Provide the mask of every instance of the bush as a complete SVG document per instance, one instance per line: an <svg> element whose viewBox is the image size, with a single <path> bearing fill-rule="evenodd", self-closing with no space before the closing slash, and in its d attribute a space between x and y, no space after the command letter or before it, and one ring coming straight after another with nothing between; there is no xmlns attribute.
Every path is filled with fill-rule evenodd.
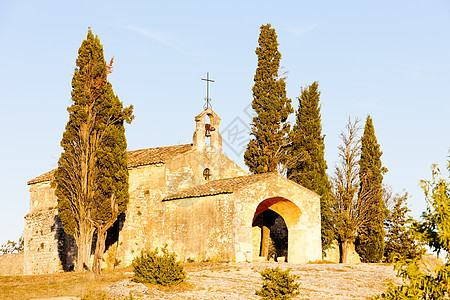
<svg viewBox="0 0 450 300"><path fill-rule="evenodd" d="M278 268L266 268L261 274L263 278L263 284L261 290L256 291L256 295L260 296L264 299L269 300L283 300L290 299L294 296L298 294L299 283L295 283L296 276L289 274L290 269L283 271Z"/></svg>
<svg viewBox="0 0 450 300"><path fill-rule="evenodd" d="M134 274L132 281L144 283L149 283L162 285L164 286L175 285L185 280L186 275L182 264L176 260L176 254L168 251L166 244L161 250L162 255L159 254L158 248L152 251L145 250L141 252L140 256L133 259L132 265L134 269Z"/></svg>

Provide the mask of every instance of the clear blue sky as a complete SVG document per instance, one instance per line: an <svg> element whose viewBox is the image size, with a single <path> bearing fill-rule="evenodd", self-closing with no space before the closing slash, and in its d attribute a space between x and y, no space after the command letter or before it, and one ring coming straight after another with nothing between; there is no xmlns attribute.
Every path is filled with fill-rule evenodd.
<svg viewBox="0 0 450 300"><path fill-rule="evenodd" d="M134 104L136 119L126 132L130 150L191 142L194 126L193 117L202 111L206 86L200 79L208 72L215 81L210 88L213 108L222 119L221 127L226 145L223 151L243 167L242 146L249 137L246 133L249 118L246 110L252 99L251 89L257 61L255 53L260 25L270 23L276 29L282 60L283 71L287 72L287 93L297 108L300 88L317 80L321 91L323 132L326 136L326 158L330 173L336 163L339 138L349 116L364 119L369 113L373 118L377 137L383 153L382 161L389 170L384 180L396 193L406 189L411 195L409 205L416 217L425 209L425 200L419 185L420 179L430 179L430 164L438 162L444 167L450 145L450 1L153 1L0 1L0 96L1 102L0 117L0 243L19 237L23 230L23 216L29 212L29 195L27 181L55 167L61 150L59 145L68 116L66 109L70 104L71 81L78 49L90 26L103 43L106 58L115 57L114 72L109 76L115 92L126 105ZM238 136L230 135L237 129Z"/></svg>

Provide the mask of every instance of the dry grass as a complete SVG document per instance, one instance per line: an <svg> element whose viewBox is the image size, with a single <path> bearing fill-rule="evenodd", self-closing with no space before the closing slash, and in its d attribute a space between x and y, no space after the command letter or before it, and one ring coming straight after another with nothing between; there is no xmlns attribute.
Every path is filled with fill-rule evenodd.
<svg viewBox="0 0 450 300"><path fill-rule="evenodd" d="M166 287L139 284L129 281L132 275L131 267L112 271L105 271L100 277L96 278L90 273L77 273L73 272L48 275L0 277L0 299L33 299L57 297L80 297L87 294L91 295L96 300L95 293L108 293L110 297L123 298L128 297L130 292L138 299L165 300L209 300L213 299L236 300L256 300L261 299L255 295L255 290L260 289L262 282L260 272L268 267L291 268L291 274L298 276L300 286L300 294L297 299L332 299L336 300L359 299L367 299L372 296L382 293L386 289L388 282L395 279L395 273L390 265L378 264L309 264L297 265L285 263L213 263L191 264L184 265L187 275L187 281L173 287Z"/></svg>
<svg viewBox="0 0 450 300"><path fill-rule="evenodd" d="M73 272L44 275L14 276L0 276L0 299L13 299L17 300L24 299L60 297L80 297L92 291L99 290L116 282L131 277L130 268L125 268L112 271L105 271L100 276L96 277L91 273L84 272L80 273Z"/></svg>

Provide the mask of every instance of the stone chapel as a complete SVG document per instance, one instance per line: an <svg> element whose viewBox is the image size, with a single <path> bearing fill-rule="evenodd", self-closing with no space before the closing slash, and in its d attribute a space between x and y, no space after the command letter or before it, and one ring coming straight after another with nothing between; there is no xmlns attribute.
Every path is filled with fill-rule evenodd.
<svg viewBox="0 0 450 300"><path fill-rule="evenodd" d="M222 139L219 128L221 119L210 107L195 117L195 130L192 144L128 151L129 185L130 199L126 213L121 215L108 232L105 259L113 258L114 265L127 266L142 249L153 249L167 244L170 251L175 251L181 261L219 261L240 262L266 259L271 247L276 249L277 256L291 263L303 263L322 260L320 210L320 200L317 194L276 173L249 175L222 153ZM76 247L73 237L65 234L57 213L57 200L51 185L54 169L28 182L30 189L30 213L24 217L24 274L50 273L73 269L76 263Z"/></svg>

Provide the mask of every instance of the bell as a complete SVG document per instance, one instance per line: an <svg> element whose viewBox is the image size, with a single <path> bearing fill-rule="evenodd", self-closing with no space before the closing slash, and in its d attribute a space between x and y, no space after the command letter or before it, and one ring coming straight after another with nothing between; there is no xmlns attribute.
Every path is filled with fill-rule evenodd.
<svg viewBox="0 0 450 300"><path fill-rule="evenodd" d="M211 172L209 168L205 168L203 172L203 176L205 180L209 180L211 177Z"/></svg>
<svg viewBox="0 0 450 300"><path fill-rule="evenodd" d="M206 137L210 137L211 135L211 131L212 131L216 130L212 127L211 126L210 124L205 124L205 135Z"/></svg>

